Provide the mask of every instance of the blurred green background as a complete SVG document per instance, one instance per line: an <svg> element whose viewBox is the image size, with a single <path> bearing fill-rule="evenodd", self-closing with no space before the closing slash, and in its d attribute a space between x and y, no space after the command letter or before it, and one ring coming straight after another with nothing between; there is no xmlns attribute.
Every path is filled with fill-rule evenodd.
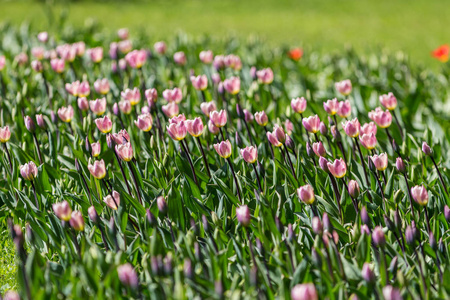
<svg viewBox="0 0 450 300"><path fill-rule="evenodd" d="M357 0L220 0L167 0L145 1L41 1L12 0L0 2L0 22L7 21L17 24L27 20L40 30L59 30L49 26L48 12L45 8L52 7L55 16L63 9L67 9L67 23L82 27L92 17L109 30L115 30L121 27L127 27L133 30L139 29L156 38L163 39L178 31L182 31L194 36L205 34L212 34L216 36L233 35L243 38L254 35L264 38L268 43L276 45L283 44L303 46L307 49L316 49L327 52L342 49L350 45L359 50L369 51L375 48L384 47L392 51L400 50L410 54L413 60L433 67L440 64L430 57L430 51L443 43L450 43L450 33L448 21L450 17L450 5L448 0L379 0L375 1Z"/></svg>

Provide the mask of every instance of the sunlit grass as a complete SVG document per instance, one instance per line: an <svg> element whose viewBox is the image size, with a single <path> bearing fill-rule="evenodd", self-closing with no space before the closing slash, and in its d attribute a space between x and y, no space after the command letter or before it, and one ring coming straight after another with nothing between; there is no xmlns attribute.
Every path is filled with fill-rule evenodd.
<svg viewBox="0 0 450 300"><path fill-rule="evenodd" d="M0 293L4 294L3 293L9 290L13 290L17 289L16 273L15 252L14 245L8 233L6 228L2 227L0 229L0 284Z"/></svg>

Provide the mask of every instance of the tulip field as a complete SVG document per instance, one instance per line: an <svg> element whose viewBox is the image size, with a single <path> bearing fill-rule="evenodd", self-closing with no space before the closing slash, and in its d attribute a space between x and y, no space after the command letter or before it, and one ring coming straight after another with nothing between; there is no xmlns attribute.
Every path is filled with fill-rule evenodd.
<svg viewBox="0 0 450 300"><path fill-rule="evenodd" d="M0 223L2 229L0 282L1 299L359 299L450 299L450 196L449 192L450 84L449 46L445 45L427 53L442 63L440 70L430 70L411 62L405 54L380 51L363 54L351 50L324 54L296 47L271 47L258 40L192 39L180 34L157 41L126 28L110 35L88 30L74 30L58 35L11 26L5 27L0 46ZM4 274L5 264L13 274Z"/></svg>

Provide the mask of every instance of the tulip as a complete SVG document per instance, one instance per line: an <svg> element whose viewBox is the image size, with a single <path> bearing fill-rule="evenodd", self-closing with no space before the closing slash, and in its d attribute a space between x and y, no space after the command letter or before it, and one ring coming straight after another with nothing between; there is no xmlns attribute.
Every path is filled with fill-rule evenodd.
<svg viewBox="0 0 450 300"><path fill-rule="evenodd" d="M418 185L411 188L411 194L413 199L421 206L426 206L428 202L429 198L428 193L426 189L422 184L422 186L418 186Z"/></svg>
<svg viewBox="0 0 450 300"><path fill-rule="evenodd" d="M129 89L125 89L127 90L121 92L121 95L123 99L130 101L131 105L133 106L140 102L141 94L140 96L140 91L139 89L135 87L133 90Z"/></svg>
<svg viewBox="0 0 450 300"><path fill-rule="evenodd" d="M119 39L124 40L128 39L129 35L129 32L127 28L122 28L118 30L117 34L119 38Z"/></svg>
<svg viewBox="0 0 450 300"><path fill-rule="evenodd" d="M152 116L148 113L138 116L138 120L134 121L135 125L140 129L145 132L147 132L151 130L153 121Z"/></svg>
<svg viewBox="0 0 450 300"><path fill-rule="evenodd" d="M77 96L78 94L80 83L79 81L77 81L70 83L66 83L65 85L65 89L67 92L68 93L73 96Z"/></svg>
<svg viewBox="0 0 450 300"><path fill-rule="evenodd" d="M295 98L291 100L291 108L297 113L298 113L302 114L306 109L307 104L307 100L303 97L299 98Z"/></svg>
<svg viewBox="0 0 450 300"><path fill-rule="evenodd" d="M335 83L335 87L338 92L344 96L346 96L350 94L352 90L352 86L351 81L347 79L348 80L345 80L338 82Z"/></svg>
<svg viewBox="0 0 450 300"><path fill-rule="evenodd" d="M354 119L349 121L346 121L343 125L344 130L349 137L354 138L358 137L360 132L360 124L357 118Z"/></svg>
<svg viewBox="0 0 450 300"><path fill-rule="evenodd" d="M76 49L69 44L63 44L65 45L61 45L56 48L56 52L57 52L61 59L63 59L68 62L73 62L76 56Z"/></svg>
<svg viewBox="0 0 450 300"><path fill-rule="evenodd" d="M267 114L263 111L259 112L256 112L255 115L255 119L257 123L261 126L266 126L268 123L268 118Z"/></svg>
<svg viewBox="0 0 450 300"><path fill-rule="evenodd" d="M100 116L104 114L106 110L106 98L102 98L98 99L89 101L89 106L92 112L98 116Z"/></svg>
<svg viewBox="0 0 450 300"><path fill-rule="evenodd" d="M162 41L161 41L154 43L154 48L155 52L156 52L161 55L165 54L165 53L167 49L166 43Z"/></svg>
<svg viewBox="0 0 450 300"><path fill-rule="evenodd" d="M319 161L319 165L322 170L328 173L329 171L328 166L328 162L326 158L322 156L320 156Z"/></svg>
<svg viewBox="0 0 450 300"><path fill-rule="evenodd" d="M234 76L228 79L225 79L223 84L226 91L232 95L235 95L239 93L240 89L240 81L239 77L234 77Z"/></svg>
<svg viewBox="0 0 450 300"><path fill-rule="evenodd" d="M258 79L261 83L266 84L266 85L272 83L274 79L274 75L272 69L268 68L266 68L256 72L256 75Z"/></svg>
<svg viewBox="0 0 450 300"><path fill-rule="evenodd" d="M390 285L386 285L388 286L383 287L382 291L384 299L387 300L401 300L403 299L401 295L400 291Z"/></svg>
<svg viewBox="0 0 450 300"><path fill-rule="evenodd" d="M210 113L213 111L217 110L215 102L211 101L212 102L202 102L200 106L201 109L204 114L208 117L209 117Z"/></svg>
<svg viewBox="0 0 450 300"><path fill-rule="evenodd" d="M167 127L167 131L170 137L175 140L180 141L184 139L187 133L187 129L184 121L181 121L177 123L172 123L168 126Z"/></svg>
<svg viewBox="0 0 450 300"><path fill-rule="evenodd" d="M49 36L47 32L40 32L37 36L38 40L43 43L45 43L49 40L48 39Z"/></svg>
<svg viewBox="0 0 450 300"><path fill-rule="evenodd" d="M323 106L325 110L328 114L333 116L334 115L337 113L339 105L338 100L335 98L333 99L323 103Z"/></svg>
<svg viewBox="0 0 450 300"><path fill-rule="evenodd" d="M179 114L179 109L178 105L174 102L170 102L166 105L163 105L161 108L161 109L165 115L169 118L171 118Z"/></svg>
<svg viewBox="0 0 450 300"><path fill-rule="evenodd" d="M396 166L397 170L401 173L405 173L406 171L406 167L404 163L402 158L401 157L397 157L396 162Z"/></svg>
<svg viewBox="0 0 450 300"><path fill-rule="evenodd" d="M119 205L120 205L120 194L116 191L112 190L112 195L107 195L103 200L103 202L105 202L107 206L114 210L117 210Z"/></svg>
<svg viewBox="0 0 450 300"><path fill-rule="evenodd" d="M114 142L118 144L122 144L127 142L130 141L130 137L128 133L124 128L117 133L115 133L111 134L111 137Z"/></svg>
<svg viewBox="0 0 450 300"><path fill-rule="evenodd" d="M69 204L65 199L64 201L56 203L53 204L52 207L55 214L60 220L65 221L69 221L71 218L72 210Z"/></svg>
<svg viewBox="0 0 450 300"><path fill-rule="evenodd" d="M193 86L196 90L203 91L207 88L208 82L206 75L200 75L198 76L191 76L190 79Z"/></svg>
<svg viewBox="0 0 450 300"><path fill-rule="evenodd" d="M241 205L241 206L236 208L236 217L238 221L242 226L247 227L250 225L251 219L250 211L247 205Z"/></svg>
<svg viewBox="0 0 450 300"><path fill-rule="evenodd" d="M177 88L173 88L175 89L168 89L164 90L162 94L164 98L165 99L169 102L171 102L180 103L182 99L182 94L181 89Z"/></svg>
<svg viewBox="0 0 450 300"><path fill-rule="evenodd" d="M97 93L104 95L105 95L109 92L110 88L109 82L107 78L102 78L104 79L97 79L94 83L94 87Z"/></svg>
<svg viewBox="0 0 450 300"><path fill-rule="evenodd" d="M130 142L129 142L122 144L118 144L115 146L115 150L119 157L123 160L127 162L131 161L133 157L133 149Z"/></svg>
<svg viewBox="0 0 450 300"><path fill-rule="evenodd" d="M373 230L372 236L372 240L375 246L380 247L384 247L386 243L385 236L382 227L378 226Z"/></svg>
<svg viewBox="0 0 450 300"><path fill-rule="evenodd" d="M327 166L330 172L333 176L337 178L341 178L345 176L347 169L347 167L345 162L341 157L340 159L336 159L333 164L329 162L328 161Z"/></svg>
<svg viewBox="0 0 450 300"><path fill-rule="evenodd" d="M64 59L60 59L54 58L55 59L51 59L50 63L53 70L57 73L61 73L63 72L65 67L65 63Z"/></svg>
<svg viewBox="0 0 450 300"><path fill-rule="evenodd" d="M92 156L94 157L98 157L100 154L101 150L101 146L100 142L95 142L97 143L91 143L90 145L92 152Z"/></svg>
<svg viewBox="0 0 450 300"><path fill-rule="evenodd" d="M388 162L388 158L386 153L383 153L379 155L374 155L370 157L375 167L378 171L384 171L387 167Z"/></svg>
<svg viewBox="0 0 450 300"><path fill-rule="evenodd" d="M302 58L303 54L303 49L301 48L294 48L290 50L289 49L288 54L289 58L295 61L299 61Z"/></svg>
<svg viewBox="0 0 450 300"><path fill-rule="evenodd" d="M173 58L175 63L181 66L183 66L185 65L187 61L185 53L181 51L174 53Z"/></svg>
<svg viewBox="0 0 450 300"><path fill-rule="evenodd" d="M216 111L210 112L210 119L216 127L220 128L225 126L227 122L227 114L225 110L221 110L220 112Z"/></svg>
<svg viewBox="0 0 450 300"><path fill-rule="evenodd" d="M76 55L80 57L84 55L86 46L84 42L80 41L81 42L77 42L73 44L72 43L72 48L75 49Z"/></svg>
<svg viewBox="0 0 450 300"><path fill-rule="evenodd" d="M130 101L126 100L121 100L120 102L119 100L118 106L120 110L121 111L125 114L130 114L132 110L132 106Z"/></svg>
<svg viewBox="0 0 450 300"><path fill-rule="evenodd" d="M351 197L355 199L358 198L358 197L360 193L360 189L358 184L357 181L353 180L350 180L348 184L348 192Z"/></svg>
<svg viewBox="0 0 450 300"><path fill-rule="evenodd" d="M146 50L134 50L130 52L125 56L125 60L130 67L136 69L140 69L143 65L145 62L147 58L147 54ZM119 50L120 48L120 43L119 45Z"/></svg>
<svg viewBox="0 0 450 300"><path fill-rule="evenodd" d="M351 105L349 100L347 100L339 102L339 105L337 113L341 118L346 118L350 116L351 114Z"/></svg>
<svg viewBox="0 0 450 300"><path fill-rule="evenodd" d="M284 127L287 134L287 135L291 135L294 128L294 126L292 122L288 119L287 118L284 124Z"/></svg>
<svg viewBox="0 0 450 300"><path fill-rule="evenodd" d="M208 122L208 130L214 135L215 135L219 134L220 130L219 128L215 126L213 122L210 119Z"/></svg>
<svg viewBox="0 0 450 300"><path fill-rule="evenodd" d="M231 156L232 152L232 148L231 144L229 140L228 140L215 144L214 143L214 148L219 155L220 156L225 159L229 158Z"/></svg>
<svg viewBox="0 0 450 300"><path fill-rule="evenodd" d="M95 124L96 124L98 129L103 133L107 133L111 131L112 129L112 123L111 119L107 116L102 117L104 118L99 118L95 119Z"/></svg>
<svg viewBox="0 0 450 300"><path fill-rule="evenodd" d="M119 279L123 285L129 286L129 287L133 288L137 288L139 283L137 274L136 273L131 264L127 263L122 265L118 266L117 270Z"/></svg>
<svg viewBox="0 0 450 300"><path fill-rule="evenodd" d="M43 66L41 61L39 61L35 60L31 62L31 66L34 71L39 73L43 71Z"/></svg>
<svg viewBox="0 0 450 300"><path fill-rule="evenodd" d="M258 157L258 154L256 146L249 146L243 149L240 149L240 153L243 159L248 163L252 164L256 162Z"/></svg>
<svg viewBox="0 0 450 300"><path fill-rule="evenodd" d="M36 58L38 60L40 60L44 58L44 54L45 50L43 47L33 47L31 50L31 52L32 56Z"/></svg>
<svg viewBox="0 0 450 300"><path fill-rule="evenodd" d="M320 219L319 217L315 216L312 219L311 225L313 232L317 235L322 235L323 233L323 224Z"/></svg>
<svg viewBox="0 0 450 300"><path fill-rule="evenodd" d="M365 262L362 269L361 274L363 278L367 283L371 284L375 283L376 278L371 266L369 263Z"/></svg>
<svg viewBox="0 0 450 300"><path fill-rule="evenodd" d="M291 296L292 300L317 300L319 299L316 288L315 288L314 284L310 283L305 283L307 284L298 284L293 287L291 291Z"/></svg>
<svg viewBox="0 0 450 300"><path fill-rule="evenodd" d="M313 143L312 148L315 154L319 157L324 156L326 155L326 151L321 141Z"/></svg>
<svg viewBox="0 0 450 300"><path fill-rule="evenodd" d="M24 122L26 127L29 132L33 133L35 130L35 124L31 117L30 116L26 116L24 119Z"/></svg>
<svg viewBox="0 0 450 300"><path fill-rule="evenodd" d="M0 70L1 72L4 68L6 63L6 59L4 55L0 55Z"/></svg>
<svg viewBox="0 0 450 300"><path fill-rule="evenodd" d="M381 128L388 128L391 124L392 120L392 116L389 110L384 111L379 107L378 107L373 111L369 112L369 118L373 121Z"/></svg>
<svg viewBox="0 0 450 300"><path fill-rule="evenodd" d="M387 93L389 94L384 94L379 97L379 99L381 103L386 109L391 110L391 111L395 109L397 105L397 100L395 96L394 96L392 92Z"/></svg>
<svg viewBox="0 0 450 300"><path fill-rule="evenodd" d="M285 141L285 134L283 129L277 125L275 125L273 131L274 132L266 132L266 135L269 141L273 146L278 147L282 146Z"/></svg>
<svg viewBox="0 0 450 300"><path fill-rule="evenodd" d="M82 97L77 99L78 108L82 111L87 111L89 108L89 103L86 98L87 97Z"/></svg>
<svg viewBox="0 0 450 300"><path fill-rule="evenodd" d="M99 161L95 161L94 164L88 164L88 170L90 171L91 175L98 179L103 179L106 175L106 170L104 161L103 159Z"/></svg>
<svg viewBox="0 0 450 300"><path fill-rule="evenodd" d="M365 123L360 129L361 134L369 134L373 133L373 135L376 135L377 131L377 127L375 123L373 122L368 122L370 123Z"/></svg>
<svg viewBox="0 0 450 300"><path fill-rule="evenodd" d="M90 93L90 87L88 82L87 81L82 81L78 87L77 94L80 97L85 97L89 95Z"/></svg>
<svg viewBox="0 0 450 300"><path fill-rule="evenodd" d="M225 66L230 68L236 71L239 71L242 67L242 63L240 57L236 55L232 54L225 56L223 60Z"/></svg>
<svg viewBox="0 0 450 300"><path fill-rule="evenodd" d="M422 150L425 155L430 156L432 154L432 150L430 146L425 142L423 142L422 145Z"/></svg>
<svg viewBox="0 0 450 300"><path fill-rule="evenodd" d="M431 52L432 57L436 58L438 60L443 63L446 63L449 59L450 50L450 46L447 44L440 46Z"/></svg>
<svg viewBox="0 0 450 300"><path fill-rule="evenodd" d="M73 211L71 215L70 224L71 227L77 231L83 231L85 225L83 217L80 211Z"/></svg>
<svg viewBox="0 0 450 300"><path fill-rule="evenodd" d="M156 103L158 97L158 93L156 89L154 88L150 89L147 89L145 92L145 96L147 100L150 107L152 107L154 103Z"/></svg>
<svg viewBox="0 0 450 300"><path fill-rule="evenodd" d="M200 60L205 64L210 64L213 60L213 52L211 50L207 50L205 51L201 51L199 55Z"/></svg>
<svg viewBox="0 0 450 300"><path fill-rule="evenodd" d="M311 116L307 118L303 118L302 121L302 123L306 130L311 133L317 133L319 130L320 124L320 120L317 114L316 116Z"/></svg>
<svg viewBox="0 0 450 300"><path fill-rule="evenodd" d="M312 186L308 184L304 185L297 189L297 193L300 200L306 204L311 205L315 202L315 197L314 190Z"/></svg>
<svg viewBox="0 0 450 300"><path fill-rule="evenodd" d="M193 120L186 120L186 122L185 122L187 130L192 136L197 137L201 135L203 133L204 127L203 123L201 119L197 117Z"/></svg>
<svg viewBox="0 0 450 300"><path fill-rule="evenodd" d="M22 177L26 180L30 181L35 180L33 179L37 177L38 170L37 167L34 162L30 161L30 162L20 166L20 173Z"/></svg>
<svg viewBox="0 0 450 300"><path fill-rule="evenodd" d="M375 148L377 143L377 141L376 136L372 133L368 134L363 134L359 136L359 139L361 143L366 149L371 150Z"/></svg>
<svg viewBox="0 0 450 300"><path fill-rule="evenodd" d="M167 211L168 207L167 203L162 195L157 198L157 206L160 213L160 214L165 215Z"/></svg>
<svg viewBox="0 0 450 300"><path fill-rule="evenodd" d="M174 118L169 119L169 124L175 123L176 124L180 122L181 121L186 121L186 118L184 114L179 114L179 115L172 117Z"/></svg>
<svg viewBox="0 0 450 300"><path fill-rule="evenodd" d="M88 54L93 62L95 63L99 63L103 58L103 48L99 47L95 47L88 50Z"/></svg>
<svg viewBox="0 0 450 300"><path fill-rule="evenodd" d="M218 85L221 81L221 79L220 74L216 73L213 73L211 76L212 80L215 85Z"/></svg>
<svg viewBox="0 0 450 300"><path fill-rule="evenodd" d="M71 121L73 117L74 113L72 106L66 106L68 107L63 107L59 108L57 112L59 117L63 122L67 123Z"/></svg>

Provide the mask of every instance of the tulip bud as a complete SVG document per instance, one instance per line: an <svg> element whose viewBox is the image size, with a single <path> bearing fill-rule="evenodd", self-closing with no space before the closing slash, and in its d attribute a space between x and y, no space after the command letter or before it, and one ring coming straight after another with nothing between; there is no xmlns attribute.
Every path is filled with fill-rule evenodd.
<svg viewBox="0 0 450 300"><path fill-rule="evenodd" d="M42 114L38 114L37 116L36 114L36 119L37 123L40 128L45 129L46 127L45 121Z"/></svg>
<svg viewBox="0 0 450 300"><path fill-rule="evenodd" d="M450 209L446 204L444 207L444 215L447 222L450 223Z"/></svg>
<svg viewBox="0 0 450 300"><path fill-rule="evenodd" d="M99 217L94 206L92 206L88 208L88 215L92 222L96 224L97 222L98 224L99 218Z"/></svg>
<svg viewBox="0 0 450 300"><path fill-rule="evenodd" d="M193 277L192 263L190 259L185 259L183 268L185 277L192 279Z"/></svg>
<svg viewBox="0 0 450 300"><path fill-rule="evenodd" d="M422 146L422 150L425 155L430 156L432 154L432 150L430 146L425 142L423 142Z"/></svg>
<svg viewBox="0 0 450 300"><path fill-rule="evenodd" d="M314 265L319 269L323 268L322 267L322 261L321 257L315 248L313 246L311 253L311 259Z"/></svg>
<svg viewBox="0 0 450 300"><path fill-rule="evenodd" d="M382 228L379 226L377 226L373 231L372 236L372 240L375 246L380 247L384 247L386 243L385 235Z"/></svg>
<svg viewBox="0 0 450 300"><path fill-rule="evenodd" d="M202 215L202 221L203 227L205 232L209 232L209 223L207 217L204 215Z"/></svg>
<svg viewBox="0 0 450 300"><path fill-rule="evenodd" d="M147 209L146 212L146 218L148 223L151 227L155 227L157 224L157 220L156 218L150 210L151 209Z"/></svg>
<svg viewBox="0 0 450 300"><path fill-rule="evenodd" d="M247 205L243 205L237 208L236 209L236 217L238 221L242 226L247 227L250 225L251 218L249 209Z"/></svg>
<svg viewBox="0 0 450 300"><path fill-rule="evenodd" d="M57 116L56 116L55 112L51 111L51 119L52 123L56 125L58 120Z"/></svg>
<svg viewBox="0 0 450 300"><path fill-rule="evenodd" d="M323 225L319 217L315 216L312 220L312 228L313 232L317 235L322 235L323 231Z"/></svg>
<svg viewBox="0 0 450 300"><path fill-rule="evenodd" d="M406 228L405 233L406 241L408 244L409 245L414 245L415 241L415 237L413 232L413 228L412 227L408 225Z"/></svg>
<svg viewBox="0 0 450 300"><path fill-rule="evenodd" d="M154 256L150 258L150 267L151 271L154 276L159 276L161 272L160 271L160 266L158 261L158 257L156 256Z"/></svg>
<svg viewBox="0 0 450 300"><path fill-rule="evenodd" d="M398 265L398 258L396 255L391 261L389 268L388 267L389 271L393 274L396 274L397 273Z"/></svg>
<svg viewBox="0 0 450 300"><path fill-rule="evenodd" d="M314 155L313 149L312 148L309 142L306 143L306 148L307 154L309 157L313 157Z"/></svg>
<svg viewBox="0 0 450 300"><path fill-rule="evenodd" d="M395 210L394 215L394 223L397 230L401 232L402 224L402 220L400 215L398 211L399 210Z"/></svg>
<svg viewBox="0 0 450 300"><path fill-rule="evenodd" d="M367 212L367 210L365 206L364 205L361 209L361 222L366 225L369 226L370 226L370 218Z"/></svg>
<svg viewBox="0 0 450 300"><path fill-rule="evenodd" d="M314 284L310 283L307 283L303 284L298 284L292 288L291 292L291 296L292 300L317 300L319 299L316 288L315 288Z"/></svg>
<svg viewBox="0 0 450 300"><path fill-rule="evenodd" d="M320 133L325 136L326 136L328 132L328 128L327 127L324 123L325 122L321 122L319 128Z"/></svg>
<svg viewBox="0 0 450 300"><path fill-rule="evenodd" d="M387 228L391 231L395 231L395 226L394 224L387 215L384 215L384 220Z"/></svg>
<svg viewBox="0 0 450 300"><path fill-rule="evenodd" d="M436 251L437 249L437 243L433 233L431 232L429 232L429 239L430 247L434 250L432 251Z"/></svg>
<svg viewBox="0 0 450 300"><path fill-rule="evenodd" d="M173 260L170 254L164 258L164 272L167 276L172 274L173 272Z"/></svg>
<svg viewBox="0 0 450 300"><path fill-rule="evenodd" d="M368 159L369 170L373 172L377 171L376 170L375 166L370 156Z"/></svg>
<svg viewBox="0 0 450 300"><path fill-rule="evenodd" d="M284 227L283 225L277 216L275 216L274 219L277 230L282 234L284 231Z"/></svg>
<svg viewBox="0 0 450 300"><path fill-rule="evenodd" d="M327 213L325 212L323 215L322 220L325 230L329 231L327 232L332 232L334 228L333 227Z"/></svg>
<svg viewBox="0 0 450 300"><path fill-rule="evenodd" d="M236 112L239 118L243 118L244 116L242 109L239 103L237 104L236 105Z"/></svg>
<svg viewBox="0 0 450 300"><path fill-rule="evenodd" d="M242 148L244 145L244 144L240 136L238 131L236 131L235 136L235 144L236 144L238 148Z"/></svg>
<svg viewBox="0 0 450 300"><path fill-rule="evenodd" d="M397 157L396 162L396 166L397 170L401 173L405 173L406 169L405 165L401 157Z"/></svg>
<svg viewBox="0 0 450 300"><path fill-rule="evenodd" d="M91 144L89 140L89 138L90 137L86 136L85 141L85 148L87 153L91 153Z"/></svg>
<svg viewBox="0 0 450 300"><path fill-rule="evenodd" d="M286 139L285 144L286 147L294 152L295 152L295 144L293 140L290 135L286 135Z"/></svg>
<svg viewBox="0 0 450 300"><path fill-rule="evenodd" d="M157 199L157 206L162 217L164 217L166 215L168 207L166 202L163 196L159 196Z"/></svg>
<svg viewBox="0 0 450 300"><path fill-rule="evenodd" d="M25 125L28 131L32 133L35 131L35 124L33 120L32 120L30 116L26 116L24 120Z"/></svg>
<svg viewBox="0 0 450 300"><path fill-rule="evenodd" d="M329 173L328 164L328 160L324 157L321 156L319 159L319 165L322 170L328 173Z"/></svg>
<svg viewBox="0 0 450 300"><path fill-rule="evenodd" d="M368 283L372 285L376 280L375 274L372 269L369 263L365 262L362 269L361 274L364 280Z"/></svg>
<svg viewBox="0 0 450 300"><path fill-rule="evenodd" d="M368 236L371 234L370 231L369 227L365 224L363 224L360 228L361 233L364 234Z"/></svg>
<svg viewBox="0 0 450 300"><path fill-rule="evenodd" d="M296 237L295 238L295 233L294 233L292 224L288 224L288 233L287 238L289 242L292 242Z"/></svg>
<svg viewBox="0 0 450 300"><path fill-rule="evenodd" d="M358 197L360 194L360 189L358 184L357 181L353 180L350 180L349 184L348 182L348 191L351 197L354 199L358 198Z"/></svg>
<svg viewBox="0 0 450 300"><path fill-rule="evenodd" d="M445 244L443 242L442 236L439 240L438 248L441 253L446 253Z"/></svg>
<svg viewBox="0 0 450 300"><path fill-rule="evenodd" d="M223 290L223 285L221 280L216 280L214 285L215 289L215 292L220 300L221 299L223 298L224 288Z"/></svg>
<svg viewBox="0 0 450 300"><path fill-rule="evenodd" d="M133 288L137 288L139 283L137 274L131 264L127 263L126 264L118 266L117 270L119 279L123 285L129 286L129 287Z"/></svg>

